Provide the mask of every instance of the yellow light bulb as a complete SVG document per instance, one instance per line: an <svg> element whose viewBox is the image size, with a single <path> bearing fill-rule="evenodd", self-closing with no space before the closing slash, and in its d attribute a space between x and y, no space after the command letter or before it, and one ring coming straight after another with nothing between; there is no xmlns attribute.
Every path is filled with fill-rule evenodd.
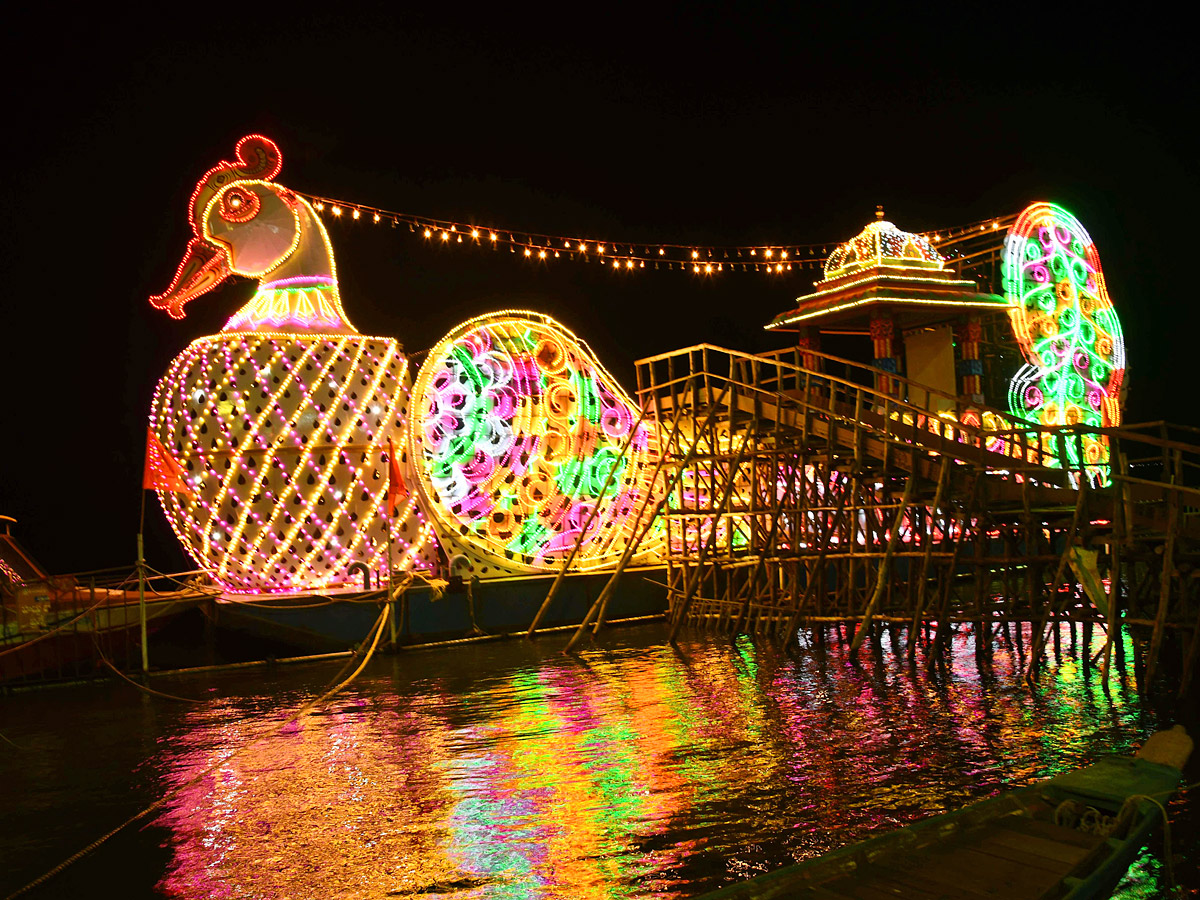
<svg viewBox="0 0 1200 900"><path fill-rule="evenodd" d="M494 242L497 241L498 237L496 233L491 233L490 236L490 240Z"/></svg>
<svg viewBox="0 0 1200 900"><path fill-rule="evenodd" d="M424 230L424 237L428 238L431 237L431 230L427 228L427 229Z"/></svg>
<svg viewBox="0 0 1200 900"><path fill-rule="evenodd" d="M479 232L477 229L473 229L470 235L474 238L478 238L479 236Z"/></svg>
<svg viewBox="0 0 1200 900"><path fill-rule="evenodd" d="M541 250L540 252L539 250L539 257L543 259L546 258L546 252L545 250Z"/></svg>
<svg viewBox="0 0 1200 900"><path fill-rule="evenodd" d="M634 265L632 260L628 260L626 264L627 268L631 269L635 266Z"/></svg>
<svg viewBox="0 0 1200 900"><path fill-rule="evenodd" d="M340 207L336 206L332 208L332 213L336 216L340 216L342 212Z"/></svg>
<svg viewBox="0 0 1200 900"><path fill-rule="evenodd" d="M359 210L355 209L353 212L352 216L355 220L359 219L361 214Z"/></svg>
<svg viewBox="0 0 1200 900"><path fill-rule="evenodd" d="M581 242L578 246L579 252L584 253L586 252L586 244Z"/></svg>
<svg viewBox="0 0 1200 900"><path fill-rule="evenodd" d="M441 237L443 241L448 241L449 239L449 233L445 231L441 232Z"/></svg>
<svg viewBox="0 0 1200 900"><path fill-rule="evenodd" d="M767 258L771 258L773 253L774 252L770 249L766 249L765 251L765 255Z"/></svg>
<svg viewBox="0 0 1200 900"><path fill-rule="evenodd" d="M376 213L373 217L374 222L377 223L381 220L381 218L380 214Z"/></svg>
<svg viewBox="0 0 1200 900"><path fill-rule="evenodd" d="M693 249L692 254L691 253L693 259L695 259L699 257L698 251L694 250Z"/></svg>
<svg viewBox="0 0 1200 900"><path fill-rule="evenodd" d="M602 254L605 252L605 248L603 245L599 245L597 249L598 253Z"/></svg>
<svg viewBox="0 0 1200 900"><path fill-rule="evenodd" d="M526 248L524 254L527 257L531 256L532 254L531 250L528 248Z"/></svg>
<svg viewBox="0 0 1200 900"><path fill-rule="evenodd" d="M659 255L661 256L665 254L665 250L661 247L658 251Z"/></svg>

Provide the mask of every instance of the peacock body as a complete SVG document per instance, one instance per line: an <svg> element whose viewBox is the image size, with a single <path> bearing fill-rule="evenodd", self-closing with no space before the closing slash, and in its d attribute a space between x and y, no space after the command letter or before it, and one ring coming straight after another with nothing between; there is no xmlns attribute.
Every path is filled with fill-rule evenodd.
<svg viewBox="0 0 1200 900"><path fill-rule="evenodd" d="M229 592L258 594L327 591L350 584L349 567L359 562L381 577L391 568L430 565L433 533L411 494L403 498L392 516L387 514L389 444L404 447L408 420L409 366L400 346L390 338L361 336L342 311L332 252L324 227L308 202L272 181L282 165L278 148L267 138L252 135L238 143L235 162L223 162L205 175L191 198L191 218L195 236L169 290L151 301L181 319L184 305L233 274L259 278L258 290L218 334L196 339L173 362L155 390L150 418L151 430L185 470L191 493L158 492L170 525L194 561Z"/></svg>

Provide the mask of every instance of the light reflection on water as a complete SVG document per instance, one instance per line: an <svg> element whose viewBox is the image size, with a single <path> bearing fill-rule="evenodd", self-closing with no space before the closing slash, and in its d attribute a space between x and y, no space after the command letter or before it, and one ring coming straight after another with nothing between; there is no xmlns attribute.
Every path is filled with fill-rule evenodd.
<svg viewBox="0 0 1200 900"><path fill-rule="evenodd" d="M1103 752L1126 752L1159 724L1140 705L1129 675L1105 692L1096 674L1067 656L1049 670L1033 698L1019 683L1024 648L998 638L989 664L979 667L969 638L957 638L949 672L938 678L898 660L889 639L852 662L839 644L807 647L796 659L741 638L735 645L701 637L666 646L659 628L609 633L605 646L574 659L515 645L415 653L377 662L331 707L289 728L280 724L306 697L298 691L215 702L183 717L153 763L168 788L184 786L157 823L168 831L172 857L157 889L169 897L356 897L452 895L456 898L682 897L824 852L879 829L902 824L1088 761ZM1125 896L1154 896L1158 866L1147 856ZM193 777L257 738L257 742L193 785Z"/></svg>

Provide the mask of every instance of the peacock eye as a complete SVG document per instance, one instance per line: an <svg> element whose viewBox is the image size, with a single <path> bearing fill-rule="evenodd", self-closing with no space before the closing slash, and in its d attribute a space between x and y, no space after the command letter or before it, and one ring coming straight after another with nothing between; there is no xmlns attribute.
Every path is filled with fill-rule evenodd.
<svg viewBox="0 0 1200 900"><path fill-rule="evenodd" d="M231 188L222 195L220 206L220 214L222 218L231 223L242 223L250 220L258 213L261 206L261 201L255 192L239 188Z"/></svg>

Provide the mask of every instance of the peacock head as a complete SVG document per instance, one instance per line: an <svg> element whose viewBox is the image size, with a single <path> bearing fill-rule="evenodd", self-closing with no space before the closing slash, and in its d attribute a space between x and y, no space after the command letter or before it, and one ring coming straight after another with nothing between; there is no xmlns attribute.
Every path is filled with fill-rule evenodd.
<svg viewBox="0 0 1200 900"><path fill-rule="evenodd" d="M306 200L273 181L283 162L277 144L262 135L248 135L235 145L235 162L223 161L204 175L190 198L189 211L193 235L168 291L150 298L152 305L182 320L186 303L214 289L231 275L259 278L259 288L254 297L226 324L224 331L291 330L343 333L355 331L342 313L332 252L324 226Z"/></svg>

